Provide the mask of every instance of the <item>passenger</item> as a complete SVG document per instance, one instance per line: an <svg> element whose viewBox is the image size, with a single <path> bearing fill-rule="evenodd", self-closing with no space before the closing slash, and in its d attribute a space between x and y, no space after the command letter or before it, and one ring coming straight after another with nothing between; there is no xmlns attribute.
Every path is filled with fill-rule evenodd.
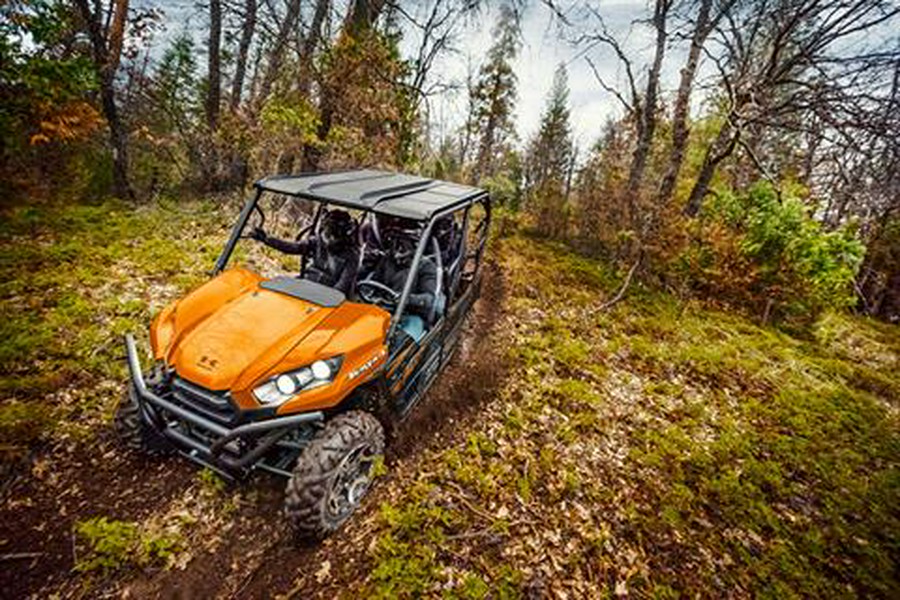
<svg viewBox="0 0 900 600"><path fill-rule="evenodd" d="M263 243L272 248L291 255L304 255L308 262L302 276L307 279L339 290L349 297L354 291L359 263L359 252L356 242L356 223L347 211L337 209L326 211L323 216L319 235L296 241L284 240L268 236L264 230L258 227L251 232L250 237Z"/></svg>
<svg viewBox="0 0 900 600"><path fill-rule="evenodd" d="M405 219L381 216L379 224L380 233L386 245L386 250L370 278L386 285L399 294L402 294L422 231L417 223ZM438 276L435 262L425 257L420 263L400 325L414 340L419 341L425 333L426 327L432 325L438 282Z"/></svg>
<svg viewBox="0 0 900 600"><path fill-rule="evenodd" d="M448 215L435 220L433 227L433 236L438 242L441 250L442 266L449 270L453 265L459 255L461 248L460 249L461 232L452 215Z"/></svg>

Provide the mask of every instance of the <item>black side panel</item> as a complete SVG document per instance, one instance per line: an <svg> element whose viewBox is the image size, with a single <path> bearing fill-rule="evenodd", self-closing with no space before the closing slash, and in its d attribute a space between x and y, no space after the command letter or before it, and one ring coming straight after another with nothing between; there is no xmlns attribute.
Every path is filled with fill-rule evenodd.
<svg viewBox="0 0 900 600"><path fill-rule="evenodd" d="M260 284L262 288L281 293L313 303L320 306L332 308L341 305L346 299L344 293L338 290L312 281L284 276L281 276L265 281Z"/></svg>

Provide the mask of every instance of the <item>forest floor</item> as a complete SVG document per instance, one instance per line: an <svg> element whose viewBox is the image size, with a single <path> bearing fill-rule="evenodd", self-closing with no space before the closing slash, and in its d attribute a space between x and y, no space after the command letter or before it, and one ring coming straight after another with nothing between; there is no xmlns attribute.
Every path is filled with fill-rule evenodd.
<svg viewBox="0 0 900 600"><path fill-rule="evenodd" d="M36 207L9 210L0 222L0 444L3 455L0 518L0 597L301 597L597 598L601 597L900 597L900 328L845 315L826 315L801 336L758 325L741 316L633 285L626 299L607 311L596 310L620 285L621 275L564 247L514 233L493 239L484 294L476 306L461 353L393 439L385 473L359 513L320 546L301 543L289 536L280 514L282 483L264 476L232 486L180 459L135 457L117 446L108 426L126 375L119 341L126 330L145 334L151 314L203 280L227 234L235 206L201 202L161 203L136 209L112 202L96 206Z"/></svg>

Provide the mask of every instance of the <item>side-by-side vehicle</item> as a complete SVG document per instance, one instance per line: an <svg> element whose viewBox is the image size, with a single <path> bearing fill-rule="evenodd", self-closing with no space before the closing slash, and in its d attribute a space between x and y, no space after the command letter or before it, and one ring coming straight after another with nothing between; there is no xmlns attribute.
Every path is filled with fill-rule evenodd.
<svg viewBox="0 0 900 600"><path fill-rule="evenodd" d="M480 291L484 253L491 216L491 200L484 190L459 184L385 171L362 170L269 177L255 183L255 194L246 202L216 263L211 280L159 312L150 327L151 366L144 370L133 336L125 336L130 380L114 421L119 434L131 448L152 452L172 448L229 479L241 479L263 470L288 479L284 509L293 526L301 533L321 537L337 529L355 509L371 485L375 464L384 451L385 433L419 401L451 358L460 341L464 321ZM255 269L227 266L232 256L272 255L273 248L283 272L264 276ZM275 237L275 225L290 232L287 240Z"/></svg>

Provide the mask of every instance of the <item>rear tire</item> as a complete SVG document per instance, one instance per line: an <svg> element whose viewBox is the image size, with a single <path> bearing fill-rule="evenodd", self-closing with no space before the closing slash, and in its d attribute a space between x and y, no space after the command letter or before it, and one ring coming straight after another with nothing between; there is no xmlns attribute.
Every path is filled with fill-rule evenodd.
<svg viewBox="0 0 900 600"><path fill-rule="evenodd" d="M285 511L295 531L302 536L321 539L338 529L358 507L371 486L373 478L373 464L376 458L382 455L384 448L384 432L380 423L372 414L361 411L350 411L332 418L301 453L287 486L285 497Z"/></svg>

